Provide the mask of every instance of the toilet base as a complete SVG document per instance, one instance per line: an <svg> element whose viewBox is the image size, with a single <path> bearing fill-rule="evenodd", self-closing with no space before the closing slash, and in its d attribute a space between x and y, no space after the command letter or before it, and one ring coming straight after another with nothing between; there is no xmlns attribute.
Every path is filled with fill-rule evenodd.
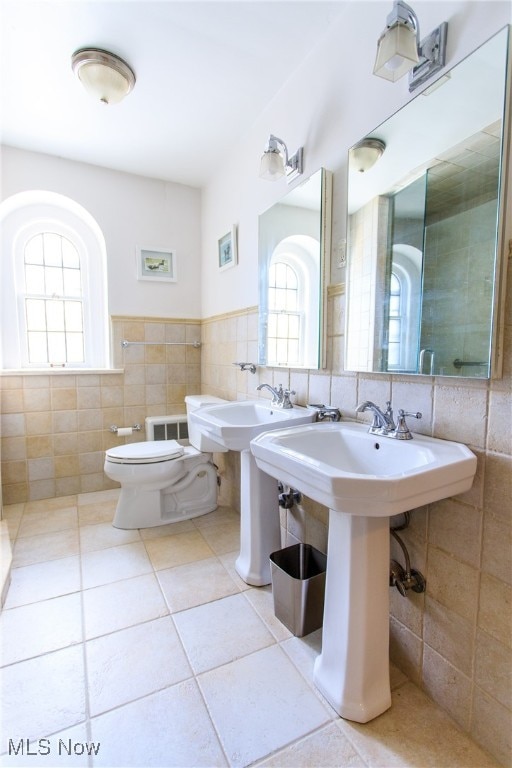
<svg viewBox="0 0 512 768"><path fill-rule="evenodd" d="M134 529L154 527L186 520L212 512L217 508L217 475L215 467L209 462L203 462L196 465L182 478L168 489L155 490L132 486L122 487L112 525L121 529Z"/></svg>

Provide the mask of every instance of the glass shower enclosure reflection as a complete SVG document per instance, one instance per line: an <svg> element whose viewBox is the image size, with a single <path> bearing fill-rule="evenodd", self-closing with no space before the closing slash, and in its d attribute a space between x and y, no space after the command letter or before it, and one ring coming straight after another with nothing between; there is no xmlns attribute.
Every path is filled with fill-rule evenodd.
<svg viewBox="0 0 512 768"><path fill-rule="evenodd" d="M499 126L490 126L468 140L420 177L393 195L387 207L390 217L388 245L386 249L382 344L377 346L382 371L413 372L434 375L488 376L492 325L488 308L492 302L499 180Z"/></svg>

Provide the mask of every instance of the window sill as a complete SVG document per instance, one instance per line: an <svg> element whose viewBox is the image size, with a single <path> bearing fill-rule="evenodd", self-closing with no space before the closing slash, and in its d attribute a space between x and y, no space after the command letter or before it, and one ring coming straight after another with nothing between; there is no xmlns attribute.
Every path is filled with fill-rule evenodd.
<svg viewBox="0 0 512 768"><path fill-rule="evenodd" d="M125 369L103 368L43 368L37 369L33 368L15 369L4 369L0 370L0 376L26 375L28 376L35 375L39 376L44 375L54 376L55 375L88 375L92 374L97 375L123 374Z"/></svg>

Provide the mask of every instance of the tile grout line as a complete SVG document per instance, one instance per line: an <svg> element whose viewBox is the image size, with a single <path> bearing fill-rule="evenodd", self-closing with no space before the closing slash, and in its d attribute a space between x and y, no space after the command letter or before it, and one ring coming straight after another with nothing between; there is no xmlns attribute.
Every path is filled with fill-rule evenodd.
<svg viewBox="0 0 512 768"><path fill-rule="evenodd" d="M80 523L78 499L77 497L77 512L78 534L78 549L80 576L80 597L81 609L82 631L82 652L84 683L85 728L88 741L92 741L92 728L90 712L88 668L86 644L86 623L84 597L84 591L82 553L82 542L80 534ZM93 760L90 754L87 759L88 768L93 767Z"/></svg>

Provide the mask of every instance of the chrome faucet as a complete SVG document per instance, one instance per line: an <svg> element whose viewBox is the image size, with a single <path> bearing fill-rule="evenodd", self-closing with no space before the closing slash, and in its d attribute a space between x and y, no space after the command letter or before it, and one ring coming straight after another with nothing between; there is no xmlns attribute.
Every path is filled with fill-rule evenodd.
<svg viewBox="0 0 512 768"><path fill-rule="evenodd" d="M387 401L386 405L387 407L386 412L383 412L376 404L371 401L366 401L357 406L356 412L363 412L370 410L373 415L373 420L369 432L393 431L396 427L393 418L393 412L391 408L391 402Z"/></svg>
<svg viewBox="0 0 512 768"><path fill-rule="evenodd" d="M270 385L266 383L262 383L255 388L259 391L263 389L268 389L273 395L271 403L278 406L280 399L281 395L275 388Z"/></svg>
<svg viewBox="0 0 512 768"><path fill-rule="evenodd" d="M356 407L356 412L363 412L370 410L373 414L373 421L368 431L372 434L376 434L401 440L407 440L413 437L406 423L405 417L410 416L418 419L422 419L422 413L418 412L406 412L402 409L399 410L399 414L398 425L395 424L393 416L393 410L391 406L391 401L387 401L386 406L386 411L384 412L376 405L370 401L365 401Z"/></svg>
<svg viewBox="0 0 512 768"><path fill-rule="evenodd" d="M280 383L277 389L266 383L262 383L256 388L257 390L268 389L273 395L271 402L271 404L278 408L289 409L293 408L293 405L290 400L290 395L297 394L292 390L284 389Z"/></svg>

